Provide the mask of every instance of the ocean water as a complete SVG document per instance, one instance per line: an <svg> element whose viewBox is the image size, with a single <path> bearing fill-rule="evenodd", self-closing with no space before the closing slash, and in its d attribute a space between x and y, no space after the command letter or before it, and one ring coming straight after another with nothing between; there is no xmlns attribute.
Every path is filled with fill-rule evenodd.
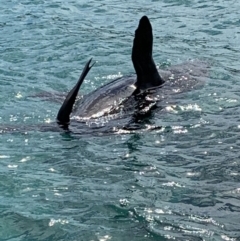
<svg viewBox="0 0 240 241"><path fill-rule="evenodd" d="M9 127L17 129L0 133L0 240L8 241L57 240L87 241L130 240L136 241L149 240L240 240L240 54L240 23L239 16L240 2L236 0L223 0L207 1L201 0L121 1L77 1L11 0L0 3L0 129ZM134 32L142 15L147 15L150 19L154 33L154 58L158 66L175 65L191 59L199 59L207 62L211 67L203 88L182 94L180 98L175 99L161 111L149 117L148 124L162 126L160 130L140 130L127 133L109 134L68 135L61 132L49 130L41 131L39 126L53 123L61 103L54 100L46 101L36 96L43 92L52 93L68 91L75 84L84 65L89 58L93 57L96 63L88 75L80 92L87 93L117 77L134 72L131 60L131 50Z"/></svg>

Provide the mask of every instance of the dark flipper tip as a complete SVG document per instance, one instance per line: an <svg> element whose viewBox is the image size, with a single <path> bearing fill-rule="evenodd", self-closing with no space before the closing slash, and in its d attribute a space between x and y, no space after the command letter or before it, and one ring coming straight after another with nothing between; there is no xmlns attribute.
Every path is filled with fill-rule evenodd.
<svg viewBox="0 0 240 241"><path fill-rule="evenodd" d="M94 66L96 62L93 62L91 66L90 65L91 61L92 63L92 57L87 63L85 66L86 68L86 65L89 69L89 70Z"/></svg>
<svg viewBox="0 0 240 241"><path fill-rule="evenodd" d="M64 127L68 126L68 125L70 121L70 115L72 111L73 106L75 102L77 95L81 85L82 85L84 79L88 73L95 63L95 62L90 65L92 60L92 57L86 64L77 83L73 88L68 94L65 99L58 113L57 118L57 123L60 125Z"/></svg>
<svg viewBox="0 0 240 241"><path fill-rule="evenodd" d="M150 28L151 30L151 24L149 18L147 16L143 16L140 20L139 22L139 26L138 28L140 28L140 27L143 28Z"/></svg>

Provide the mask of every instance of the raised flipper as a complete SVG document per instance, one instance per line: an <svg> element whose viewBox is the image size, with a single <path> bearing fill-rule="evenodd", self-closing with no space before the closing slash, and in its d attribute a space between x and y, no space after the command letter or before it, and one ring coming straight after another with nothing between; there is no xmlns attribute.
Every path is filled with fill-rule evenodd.
<svg viewBox="0 0 240 241"><path fill-rule="evenodd" d="M70 115L72 111L77 95L81 85L82 85L84 79L88 73L89 71L95 63L94 63L90 66L92 59L90 59L86 64L79 79L77 83L74 87L68 94L65 99L58 113L57 118L57 122L59 125L66 126L69 124L70 120Z"/></svg>
<svg viewBox="0 0 240 241"><path fill-rule="evenodd" d="M133 42L132 55L132 60L137 76L136 89L135 93L138 93L147 89L155 87L162 85L164 81L159 74L153 59L152 56L153 40L152 27L150 22L147 16L143 16L139 21L139 25L135 32L135 37Z"/></svg>

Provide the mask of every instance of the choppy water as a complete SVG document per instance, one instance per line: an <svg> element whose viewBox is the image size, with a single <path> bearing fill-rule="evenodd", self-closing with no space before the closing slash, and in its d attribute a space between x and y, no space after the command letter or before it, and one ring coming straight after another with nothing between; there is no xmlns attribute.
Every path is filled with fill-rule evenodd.
<svg viewBox="0 0 240 241"><path fill-rule="evenodd" d="M150 124L155 124L163 126L162 130L113 135L75 136L49 131L45 132L31 131L4 133L0 137L0 240L18 241L23 240L101 240L240 240L240 93L240 23L239 16L240 2L236 0L192 1L175 0L155 1L78 1L11 0L0 3L0 116L1 126L14 125L18 127L32 126L54 121L60 104L53 102L44 102L39 98L28 97L41 92L66 91L74 85L84 64L91 56L98 62L88 76L82 92L88 92L120 75L132 73L133 69L130 58L133 35L141 16L147 14L151 20L154 32L154 57L158 65L182 63L188 59L198 58L210 62L212 66L209 78L203 88L185 94L179 99L149 120Z"/></svg>

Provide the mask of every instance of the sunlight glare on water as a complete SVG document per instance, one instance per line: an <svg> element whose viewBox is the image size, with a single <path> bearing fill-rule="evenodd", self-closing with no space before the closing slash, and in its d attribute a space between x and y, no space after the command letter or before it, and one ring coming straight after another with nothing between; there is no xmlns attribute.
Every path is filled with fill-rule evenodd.
<svg viewBox="0 0 240 241"><path fill-rule="evenodd" d="M236 241L240 239L240 116L240 47L239 1L166 0L156 1L57 1L29 0L17 1L11 0L1 4L0 11L0 92L0 140L0 240L10 241L31 240L73 240L105 241L112 240L217 240ZM109 121L84 124L80 135L64 133L53 126L64 94L74 86L87 60L93 58L96 63L86 78L80 92L86 94L116 78L134 73L131 57L131 50L135 30L142 15L147 15L152 23L154 39L153 56L157 65L164 68L185 62L191 59L201 59L212 67L200 88L184 93L164 96L156 111L138 123L143 128L127 130L118 126L112 126L113 133L104 133L104 125ZM43 100L40 93L48 93L48 99ZM172 91L179 92L178 86L173 87Z"/></svg>

